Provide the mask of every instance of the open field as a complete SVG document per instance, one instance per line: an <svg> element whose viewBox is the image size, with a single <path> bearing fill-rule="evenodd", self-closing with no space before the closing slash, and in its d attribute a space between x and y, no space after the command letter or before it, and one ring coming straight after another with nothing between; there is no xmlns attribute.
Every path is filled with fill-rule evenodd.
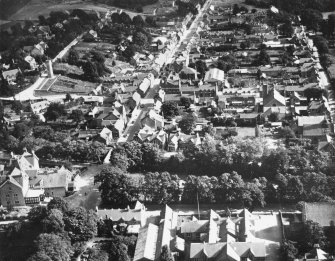
<svg viewBox="0 0 335 261"><path fill-rule="evenodd" d="M11 15L15 13L27 4L30 0L0 0L0 19L8 19Z"/></svg>
<svg viewBox="0 0 335 261"><path fill-rule="evenodd" d="M69 0L65 1L61 0L31 0L28 4L19 10L7 20L38 20L38 15L43 15L47 17L51 11L63 11L67 10L80 9L92 11L102 12L106 12L109 10L115 10L116 8L108 5L102 4L98 4L93 1L85 1L85 2L77 0ZM128 11L127 12L131 18L139 13Z"/></svg>

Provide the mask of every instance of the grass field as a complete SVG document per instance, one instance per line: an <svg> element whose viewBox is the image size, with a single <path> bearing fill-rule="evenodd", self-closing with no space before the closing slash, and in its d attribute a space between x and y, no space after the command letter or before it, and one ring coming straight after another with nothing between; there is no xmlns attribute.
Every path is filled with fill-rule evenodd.
<svg viewBox="0 0 335 261"><path fill-rule="evenodd" d="M27 4L30 0L0 0L0 19L8 19L11 15L15 13Z"/></svg>
<svg viewBox="0 0 335 261"><path fill-rule="evenodd" d="M59 11L79 9L102 12L106 12L109 10L114 10L117 8L104 4L96 3L90 0L89 1L73 0L31 0L28 4L23 7L11 16L8 20L38 20L38 15L43 15L47 17L51 11ZM139 13L128 11L127 12L131 18Z"/></svg>

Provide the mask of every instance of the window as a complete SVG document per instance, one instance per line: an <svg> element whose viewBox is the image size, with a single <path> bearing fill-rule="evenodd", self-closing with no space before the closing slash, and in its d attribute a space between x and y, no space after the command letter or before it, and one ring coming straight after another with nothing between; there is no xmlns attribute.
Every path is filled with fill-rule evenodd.
<svg viewBox="0 0 335 261"><path fill-rule="evenodd" d="M17 195L15 192L14 197L18 197L18 193Z"/></svg>
<svg viewBox="0 0 335 261"><path fill-rule="evenodd" d="M19 201L17 200L16 199L15 204L19 204Z"/></svg>
<svg viewBox="0 0 335 261"><path fill-rule="evenodd" d="M190 233L186 233L185 236L187 238L189 238L193 235Z"/></svg>

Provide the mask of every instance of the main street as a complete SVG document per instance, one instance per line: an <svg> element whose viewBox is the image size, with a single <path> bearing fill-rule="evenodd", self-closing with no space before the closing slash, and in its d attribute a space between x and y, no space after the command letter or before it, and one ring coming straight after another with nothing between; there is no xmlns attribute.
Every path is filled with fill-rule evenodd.
<svg viewBox="0 0 335 261"><path fill-rule="evenodd" d="M208 9L212 0L208 0L203 6L191 24L189 29L184 31L183 35L179 41L170 53L166 59L166 64L172 63L176 57L179 52L184 50L187 47L182 45L182 41L189 41L195 34L200 22L203 15L204 11ZM149 108L143 107L144 108L138 107L140 108L135 108L123 134L118 140L118 143L122 143L131 140L136 132L141 128L140 121L143 115ZM152 96L153 98L153 93L158 91L160 82L160 79L156 79L155 82L154 87L149 90L144 99Z"/></svg>

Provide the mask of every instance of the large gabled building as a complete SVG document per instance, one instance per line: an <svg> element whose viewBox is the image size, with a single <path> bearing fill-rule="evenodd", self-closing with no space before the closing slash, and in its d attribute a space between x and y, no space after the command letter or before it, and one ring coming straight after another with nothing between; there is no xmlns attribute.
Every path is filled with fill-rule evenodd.
<svg viewBox="0 0 335 261"><path fill-rule="evenodd" d="M225 260L233 260L237 261L244 260L264 261L267 255L264 240L255 237L255 223L256 217L247 210L243 209L234 216L222 217L214 211L210 210L208 219L202 219L187 215L178 213L174 211L166 205L159 217L156 218L154 222L150 222L145 226L140 229L135 251L134 261L152 261L159 260L161 251L163 246L167 246L173 255L180 260L205 261L208 260L218 261Z"/></svg>

